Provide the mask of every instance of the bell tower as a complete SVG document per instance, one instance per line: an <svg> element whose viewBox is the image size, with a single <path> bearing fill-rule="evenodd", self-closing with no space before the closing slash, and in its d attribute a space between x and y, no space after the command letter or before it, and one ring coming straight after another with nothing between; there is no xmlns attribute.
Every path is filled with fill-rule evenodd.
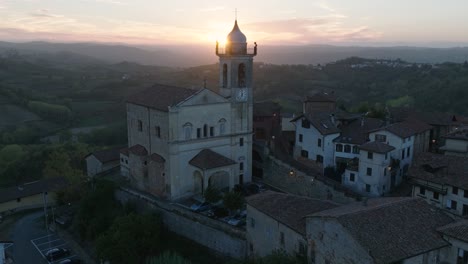
<svg viewBox="0 0 468 264"><path fill-rule="evenodd" d="M234 27L227 37L227 41L224 49L220 48L218 43L216 43L216 54L219 58L219 77L220 93L221 95L234 101L243 102L252 101L252 86L253 58L257 53L257 45L254 46L253 51L249 52L247 45L247 40L245 35L240 30L236 19L235 21Z"/></svg>
<svg viewBox="0 0 468 264"><path fill-rule="evenodd" d="M256 42L252 49L248 49L247 44L247 38L240 30L236 19L232 31L228 34L226 44L223 50L216 42L216 54L219 58L219 78L220 94L231 102L231 117L230 115L231 129L230 143L231 147L231 158L239 164L235 170L234 184L242 184L252 181L252 152L253 130L253 57L257 55L257 47Z"/></svg>

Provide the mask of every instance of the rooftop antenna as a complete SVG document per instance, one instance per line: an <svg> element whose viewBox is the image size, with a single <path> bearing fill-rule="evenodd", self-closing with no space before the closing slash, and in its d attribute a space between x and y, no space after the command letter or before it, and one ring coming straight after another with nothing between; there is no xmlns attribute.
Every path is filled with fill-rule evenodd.
<svg viewBox="0 0 468 264"><path fill-rule="evenodd" d="M235 19L237 22L237 15L238 13L237 8L235 8Z"/></svg>

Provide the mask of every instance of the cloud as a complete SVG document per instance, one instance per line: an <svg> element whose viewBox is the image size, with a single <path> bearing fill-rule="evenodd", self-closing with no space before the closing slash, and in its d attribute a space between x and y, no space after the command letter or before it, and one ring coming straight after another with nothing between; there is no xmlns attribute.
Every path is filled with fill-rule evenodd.
<svg viewBox="0 0 468 264"><path fill-rule="evenodd" d="M225 8L224 6L217 6L215 7L210 7L199 9L200 12L214 12L222 10L226 9Z"/></svg>
<svg viewBox="0 0 468 264"><path fill-rule="evenodd" d="M251 38L255 38L255 40L277 44L298 44L321 43L348 41L365 41L378 39L382 34L369 28L365 25L354 27L346 25L344 16L333 15L310 18L302 18L282 20L278 20L259 22L245 25L243 28Z"/></svg>
<svg viewBox="0 0 468 264"><path fill-rule="evenodd" d="M30 13L30 16L40 18L56 18L63 17L63 16L52 14L51 15L50 10L46 9L39 9L34 12Z"/></svg>
<svg viewBox="0 0 468 264"><path fill-rule="evenodd" d="M92 1L100 3L116 5L128 5L128 3L120 1L114 0L85 0L89 2Z"/></svg>

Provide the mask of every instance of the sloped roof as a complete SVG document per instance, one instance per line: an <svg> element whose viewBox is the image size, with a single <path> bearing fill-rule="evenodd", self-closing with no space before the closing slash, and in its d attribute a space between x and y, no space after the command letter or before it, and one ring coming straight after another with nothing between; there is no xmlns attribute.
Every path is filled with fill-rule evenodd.
<svg viewBox="0 0 468 264"><path fill-rule="evenodd" d="M231 165L236 164L236 162L228 158L209 149L205 149L201 151L189 161L189 164L204 170L206 169L210 169L227 166Z"/></svg>
<svg viewBox="0 0 468 264"><path fill-rule="evenodd" d="M403 122L398 122L400 123L395 123L388 126L385 129L390 132L402 138L407 138L416 134L416 131L410 127L407 123Z"/></svg>
<svg viewBox="0 0 468 264"><path fill-rule="evenodd" d="M361 120L356 120L347 125L340 126L341 131L341 135L333 141L335 142L355 144L359 145L368 142L368 136L369 132L382 127L384 125L384 121L376 118L366 118L366 117Z"/></svg>
<svg viewBox="0 0 468 264"><path fill-rule="evenodd" d="M26 183L22 185L5 188L0 190L0 203L15 200L19 198L27 197L45 192L56 191L61 189L67 186L68 182L65 178L61 177L57 177L55 178L51 178L39 180L34 182Z"/></svg>
<svg viewBox="0 0 468 264"><path fill-rule="evenodd" d="M199 91L185 88L166 85L160 84L155 84L155 85L143 91L133 95L128 98L127 102L134 104L148 107L167 112L168 111L168 107L176 105Z"/></svg>
<svg viewBox="0 0 468 264"><path fill-rule="evenodd" d="M443 234L468 243L468 220L462 220L458 221L440 228L437 230Z"/></svg>
<svg viewBox="0 0 468 264"><path fill-rule="evenodd" d="M468 141L468 128L466 127L464 128L458 129L442 137L449 139L452 139Z"/></svg>
<svg viewBox="0 0 468 264"><path fill-rule="evenodd" d="M121 150L120 148L120 153L126 156L130 155L129 154L129 148L122 148Z"/></svg>
<svg viewBox="0 0 468 264"><path fill-rule="evenodd" d="M376 141L372 141L363 144L358 147L362 150L383 154L387 153L395 149L394 147L382 142Z"/></svg>
<svg viewBox="0 0 468 264"><path fill-rule="evenodd" d="M129 151L130 152L136 155L140 156L144 156L148 155L148 152L144 146L138 144L133 146L128 149Z"/></svg>
<svg viewBox="0 0 468 264"><path fill-rule="evenodd" d="M151 160L152 160L159 163L165 163L165 159L163 157L156 153L154 153L150 155Z"/></svg>
<svg viewBox="0 0 468 264"><path fill-rule="evenodd" d="M376 263L392 263L412 257L433 250L450 245L437 231L437 229L453 222L454 220L439 209L429 204L422 199L418 198L409 198L398 197L394 198L383 198L369 199L367 206L362 203L353 203L311 215L311 217L332 217L337 219L337 220L365 250L367 250Z"/></svg>
<svg viewBox="0 0 468 264"><path fill-rule="evenodd" d="M418 179L444 185L449 185L468 190L468 158L464 157L452 156L430 153L420 153L413 161L412 165L408 171L408 176L412 178Z"/></svg>
<svg viewBox="0 0 468 264"><path fill-rule="evenodd" d="M402 122L404 123L417 134L419 134L432 129L432 126L425 122L415 118L414 118L411 117Z"/></svg>
<svg viewBox="0 0 468 264"><path fill-rule="evenodd" d="M337 207L339 205L330 201L316 199L271 191L267 191L247 198L247 204L276 220L289 227L300 234L306 236L306 221L305 217L310 214L329 209Z"/></svg>
<svg viewBox="0 0 468 264"><path fill-rule="evenodd" d="M340 129L336 127L336 125L332 123L331 116L334 112L320 112L316 113L306 113L299 116L290 121L294 122L302 118L306 118L311 124L313 126L323 135L333 134L340 133Z"/></svg>
<svg viewBox="0 0 468 264"><path fill-rule="evenodd" d="M455 115L450 113L432 112L422 112L410 107L392 107L388 109L393 120L397 122L401 122L408 119L417 119L426 123L430 125L445 126L457 123L467 123L467 118L459 115Z"/></svg>
<svg viewBox="0 0 468 264"><path fill-rule="evenodd" d="M120 156L120 148L121 150L120 146L119 148L106 149L104 150L96 151L92 153L89 155L88 156L92 155L96 157L100 162L105 163L117 160L119 160Z"/></svg>

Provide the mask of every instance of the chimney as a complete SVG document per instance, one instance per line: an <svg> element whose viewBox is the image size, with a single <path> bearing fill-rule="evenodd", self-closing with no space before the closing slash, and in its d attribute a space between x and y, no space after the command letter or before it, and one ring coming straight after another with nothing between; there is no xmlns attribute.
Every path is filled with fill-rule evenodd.
<svg viewBox="0 0 468 264"><path fill-rule="evenodd" d="M330 116L330 117L332 124L336 126L335 115L332 113Z"/></svg>
<svg viewBox="0 0 468 264"><path fill-rule="evenodd" d="M364 125L364 117L362 117L361 120L361 127L365 126Z"/></svg>

